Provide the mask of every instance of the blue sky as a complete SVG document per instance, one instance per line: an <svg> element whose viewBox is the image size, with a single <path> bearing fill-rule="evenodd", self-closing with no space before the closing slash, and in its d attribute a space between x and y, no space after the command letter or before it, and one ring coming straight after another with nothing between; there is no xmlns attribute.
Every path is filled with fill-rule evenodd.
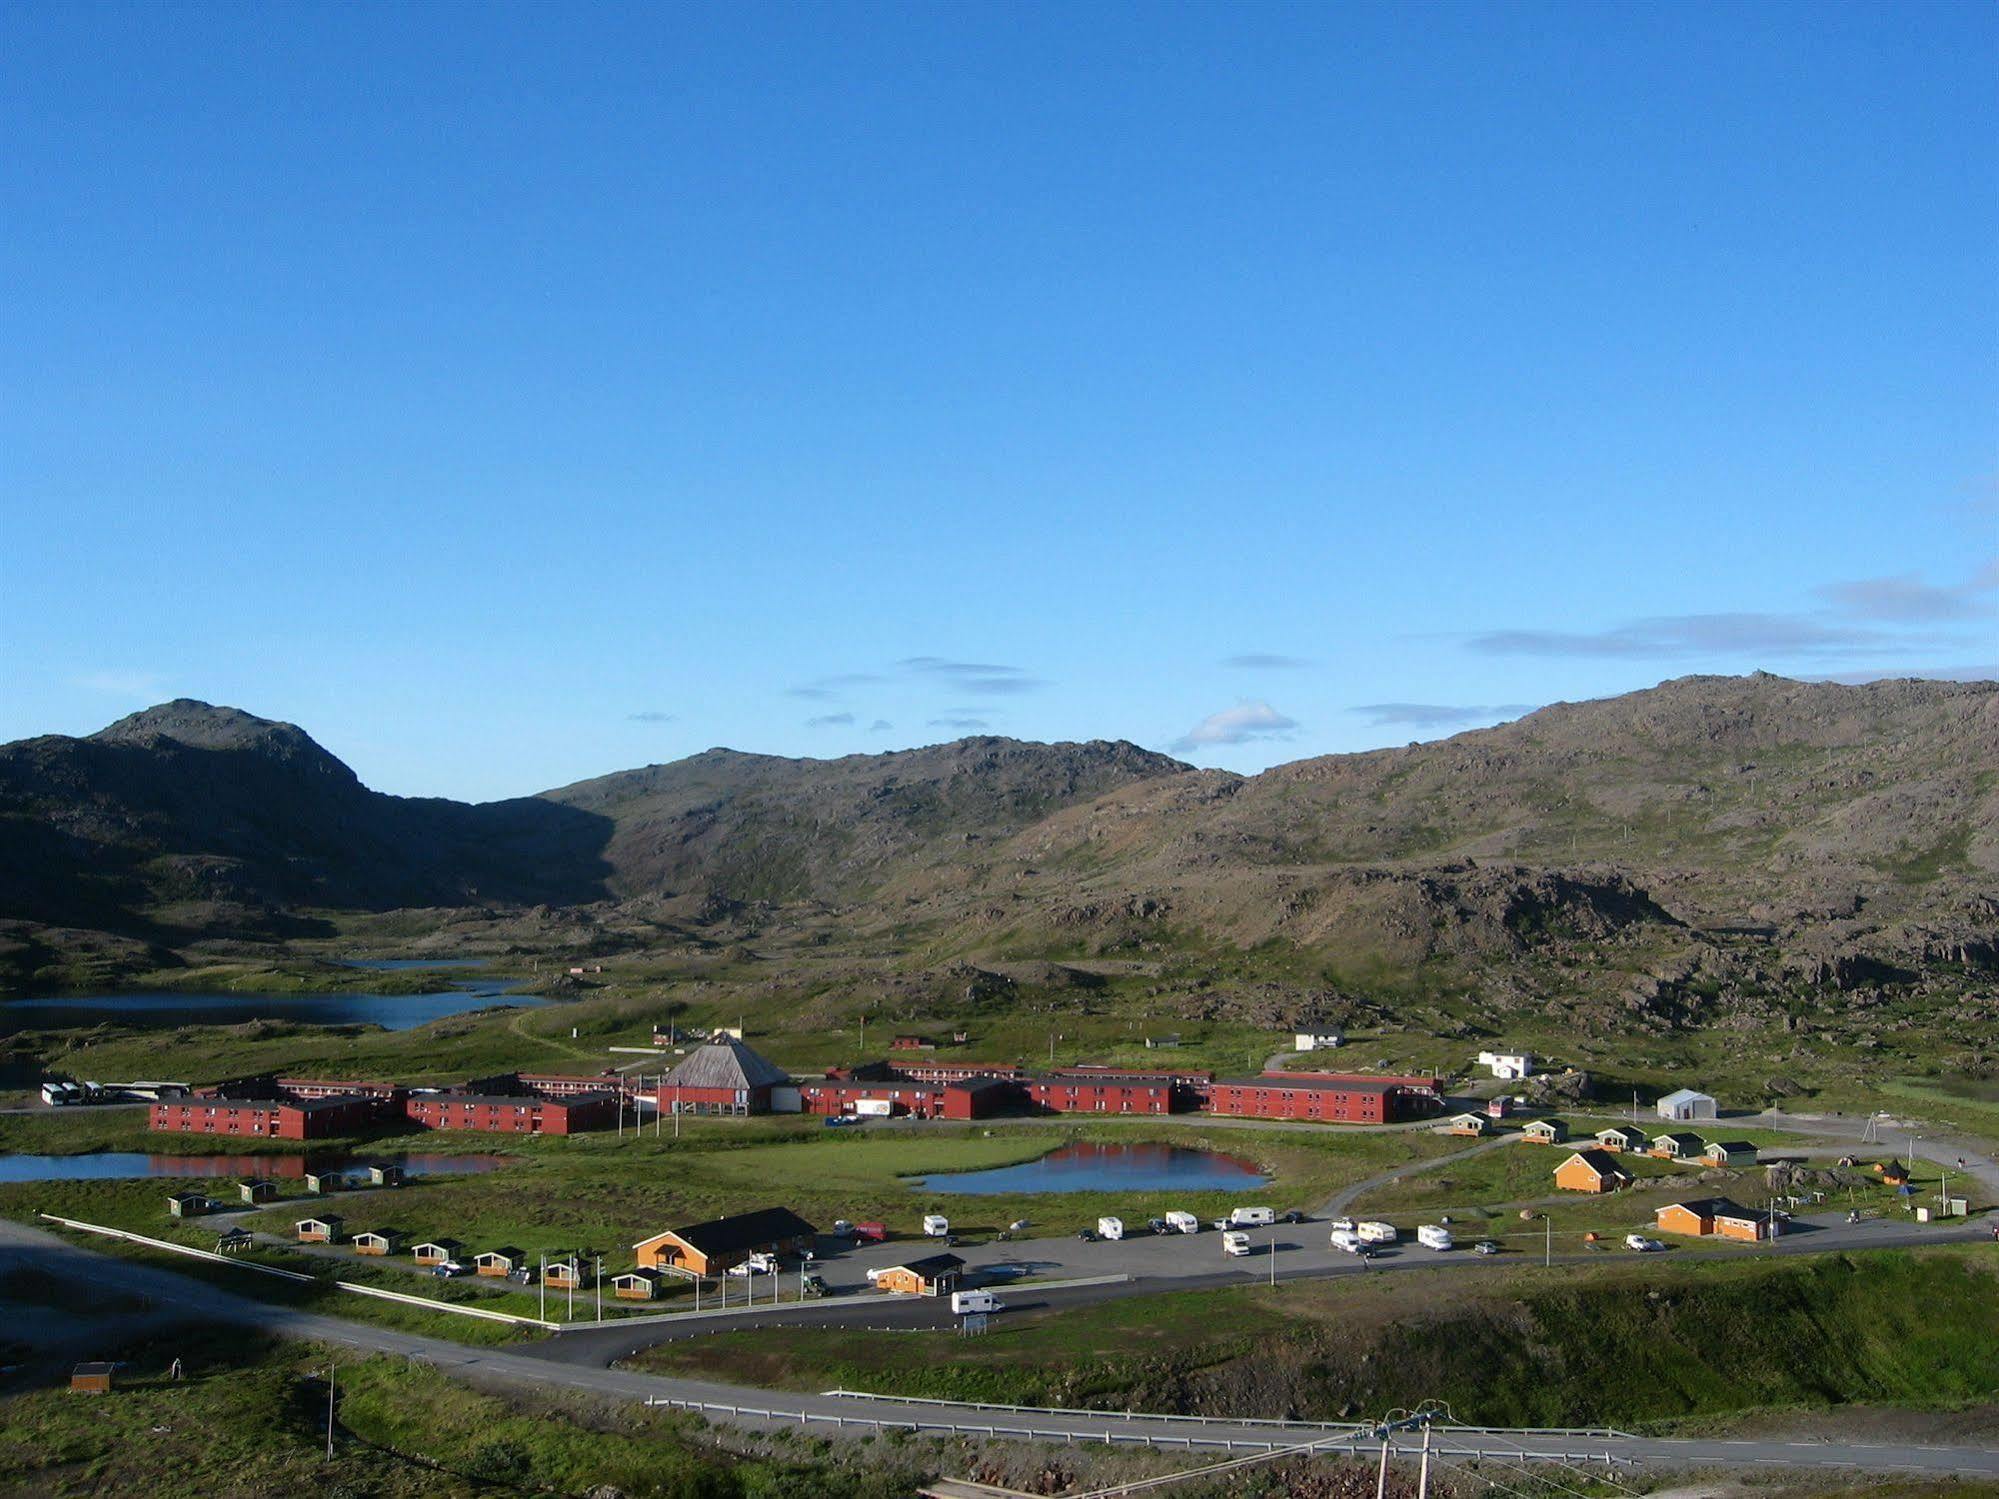
<svg viewBox="0 0 1999 1499"><path fill-rule="evenodd" d="M90 730L151 700L192 695L299 722L383 790L482 797L519 793L714 746L831 756L987 731L1031 738L1119 737L1235 768L1422 737L1699 670L1826 676L1996 672L1999 14L1989 6L430 6L413 7L5 6L0 30L0 738Z"/></svg>

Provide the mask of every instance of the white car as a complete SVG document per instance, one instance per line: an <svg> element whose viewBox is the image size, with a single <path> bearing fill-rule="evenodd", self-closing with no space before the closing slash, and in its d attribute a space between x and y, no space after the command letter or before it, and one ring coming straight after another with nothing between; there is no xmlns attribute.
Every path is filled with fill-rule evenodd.
<svg viewBox="0 0 1999 1499"><path fill-rule="evenodd" d="M1627 1234L1624 1242L1627 1248L1636 1252L1656 1252L1663 1251L1665 1246L1661 1241L1636 1233Z"/></svg>

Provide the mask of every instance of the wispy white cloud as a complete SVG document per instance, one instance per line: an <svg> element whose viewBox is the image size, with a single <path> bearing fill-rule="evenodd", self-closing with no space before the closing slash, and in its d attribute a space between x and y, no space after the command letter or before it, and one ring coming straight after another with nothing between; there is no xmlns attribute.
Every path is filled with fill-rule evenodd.
<svg viewBox="0 0 1999 1499"><path fill-rule="evenodd" d="M1906 644L1906 637L1871 628L1829 623L1800 614L1736 612L1648 617L1599 631L1508 629L1476 635L1467 643L1472 650L1488 655L1667 658L1707 655L1815 657L1836 657L1874 653Z"/></svg>
<svg viewBox="0 0 1999 1499"><path fill-rule="evenodd" d="M967 732L983 731L990 727L989 721L978 717L960 716L937 717L928 720L926 726L950 729Z"/></svg>
<svg viewBox="0 0 1999 1499"><path fill-rule="evenodd" d="M1044 680L1031 676L1021 668L1005 664L963 661L933 656L916 656L903 659L896 664L903 670L920 675L947 680L953 688L970 696L1001 696L1031 692L1048 685Z"/></svg>
<svg viewBox="0 0 1999 1499"><path fill-rule="evenodd" d="M805 722L805 726L809 728L852 726L857 720L852 712L838 712L809 718Z"/></svg>
<svg viewBox="0 0 1999 1499"><path fill-rule="evenodd" d="M1315 664L1306 658L1270 653L1244 653L1225 658L1221 664L1232 669L1257 670L1290 670L1307 668Z"/></svg>
<svg viewBox="0 0 1999 1499"><path fill-rule="evenodd" d="M1244 744L1251 741L1288 738L1299 725L1264 701L1246 701L1206 717L1170 746L1174 752L1185 752L1215 746Z"/></svg>
<svg viewBox="0 0 1999 1499"><path fill-rule="evenodd" d="M1473 723L1509 720L1533 711L1535 705L1521 704L1474 705L1453 705L1410 703L1379 703L1355 706L1347 711L1368 715L1374 725L1398 724L1421 728L1450 727Z"/></svg>
<svg viewBox="0 0 1999 1499"><path fill-rule="evenodd" d="M1989 562L1962 585L1941 585L1930 583L1914 572L1834 583L1815 590L1841 613L1859 619L1884 622L1913 623L1963 620L1988 616L1993 612L1991 603L1983 596L1999 588L1999 558Z"/></svg>
<svg viewBox="0 0 1999 1499"><path fill-rule="evenodd" d="M878 733L892 731L894 727L893 722L883 719L876 719L868 727L868 733Z"/></svg>
<svg viewBox="0 0 1999 1499"><path fill-rule="evenodd" d="M649 710L631 713L627 715L628 721L649 724L663 724L672 722L676 719L674 714L666 712Z"/></svg>

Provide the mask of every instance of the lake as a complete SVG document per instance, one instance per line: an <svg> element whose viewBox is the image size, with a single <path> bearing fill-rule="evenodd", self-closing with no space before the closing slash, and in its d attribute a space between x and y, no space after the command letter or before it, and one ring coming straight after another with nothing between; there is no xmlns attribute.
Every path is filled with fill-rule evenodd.
<svg viewBox="0 0 1999 1499"><path fill-rule="evenodd" d="M1127 1191L1131 1190L1248 1191L1267 1186L1268 1180L1251 1161L1213 1152L1159 1144L1118 1145L1076 1141L1031 1162L980 1171L934 1174L913 1180L926 1191L950 1195L987 1195Z"/></svg>
<svg viewBox="0 0 1999 1499"><path fill-rule="evenodd" d="M301 1180L308 1170L348 1171L365 1163L358 1159L320 1161L301 1156L183 1156L134 1152L102 1152L70 1155L0 1155L0 1183L159 1178L220 1178L259 1177L275 1180ZM509 1164L512 1158L496 1154L422 1154L370 1156L367 1161L401 1165L409 1176L485 1173Z"/></svg>
<svg viewBox="0 0 1999 1499"><path fill-rule="evenodd" d="M535 1007L546 1001L511 993L511 984L499 981L470 981L438 994L400 995L354 993L282 995L246 993L215 994L154 992L19 999L0 1004L0 1035L27 1030L77 1029L109 1022L163 1028L197 1025L227 1025L263 1019L318 1025L373 1024L388 1030L404 1030L496 1004Z"/></svg>

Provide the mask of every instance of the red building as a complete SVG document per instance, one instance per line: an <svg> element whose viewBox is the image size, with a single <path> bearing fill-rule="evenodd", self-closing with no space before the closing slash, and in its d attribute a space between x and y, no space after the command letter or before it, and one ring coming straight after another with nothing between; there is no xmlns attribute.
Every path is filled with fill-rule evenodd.
<svg viewBox="0 0 1999 1499"><path fill-rule="evenodd" d="M740 1041L727 1035L695 1048L651 1090L660 1107L677 1112L701 1115L747 1115L771 1113L774 1089L790 1087L790 1076Z"/></svg>
<svg viewBox="0 0 1999 1499"><path fill-rule="evenodd" d="M636 1091L636 1085L626 1078L615 1073L594 1075L524 1074L515 1075L520 1086L534 1093L548 1097L566 1097L599 1093L628 1093Z"/></svg>
<svg viewBox="0 0 1999 1499"><path fill-rule="evenodd" d="M286 1140L308 1140L360 1133L383 1121L383 1101L376 1097L349 1095L306 1099L189 1097L151 1105L150 1126L153 1130L257 1137Z"/></svg>
<svg viewBox="0 0 1999 1499"><path fill-rule="evenodd" d="M947 1091L951 1085L918 1081L910 1077L892 1073L867 1079L830 1079L799 1084L802 1111L819 1116L856 1113L855 1105L862 1102L887 1103L892 1114L922 1118L945 1117Z"/></svg>
<svg viewBox="0 0 1999 1499"><path fill-rule="evenodd" d="M1176 1085L1173 1076L1092 1069L1033 1075L1025 1083L1026 1096L1034 1107L1042 1112L1071 1113L1162 1114L1174 1112Z"/></svg>
<svg viewBox="0 0 1999 1499"><path fill-rule="evenodd" d="M968 1120L988 1117L1001 1112L1018 1100L1020 1093L1019 1085L1009 1079L991 1078L976 1078L946 1084L943 1090L942 1116L947 1119Z"/></svg>
<svg viewBox="0 0 1999 1499"><path fill-rule="evenodd" d="M1385 1123L1405 1116L1407 1094L1394 1083L1383 1080L1338 1079L1308 1075L1278 1074L1254 1078L1217 1080L1208 1087L1206 1107L1210 1113L1240 1117L1343 1123Z"/></svg>
<svg viewBox="0 0 1999 1499"><path fill-rule="evenodd" d="M1023 1081L1029 1074L1019 1065L971 1062L947 1062L902 1058L894 1062L878 1061L863 1063L850 1067L833 1067L826 1070L825 1076L832 1080L882 1080L898 1078L931 1083L947 1083L983 1078Z"/></svg>
<svg viewBox="0 0 1999 1499"><path fill-rule="evenodd" d="M580 1094L558 1099L537 1094L487 1094L446 1092L411 1094L405 1101L406 1118L422 1128L549 1135L565 1135L613 1126L619 1102L612 1093Z"/></svg>

